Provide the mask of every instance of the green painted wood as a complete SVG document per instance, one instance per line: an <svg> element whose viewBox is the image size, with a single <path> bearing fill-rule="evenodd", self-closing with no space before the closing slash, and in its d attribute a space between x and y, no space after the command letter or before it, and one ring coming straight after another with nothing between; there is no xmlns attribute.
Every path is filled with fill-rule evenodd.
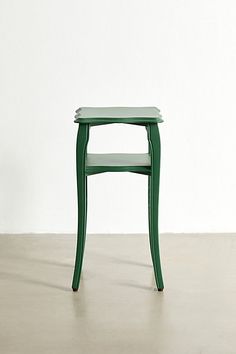
<svg viewBox="0 0 236 354"><path fill-rule="evenodd" d="M84 249L85 245L86 231L87 209L87 179L85 171L86 150L89 137L89 125L84 124L79 126L77 138L76 151L76 159L77 181L77 187L78 209L78 220L77 243L76 254L74 274L72 283L72 287L73 291L77 291L79 287L81 273L83 260Z"/></svg>
<svg viewBox="0 0 236 354"><path fill-rule="evenodd" d="M153 263L155 279L157 285L158 291L162 291L164 288L161 266L159 246L158 214L159 202L159 192L160 170L160 164L161 148L159 130L157 124L149 124L147 127L148 138L149 144L149 151L151 158L151 174L148 178L148 196L149 226L149 237L151 253Z"/></svg>
<svg viewBox="0 0 236 354"><path fill-rule="evenodd" d="M149 228L149 238L155 278L158 290L162 291L164 287L161 268L159 245L158 216L159 198L160 162L160 155L161 149L159 131L158 126L156 121L152 122L143 121L141 116L142 123L137 122L137 116L134 123L129 122L130 117L123 117L125 123L132 124L140 124L145 125L148 133L149 150L149 154L87 154L87 145L89 137L89 129L91 125L106 124L117 122L122 123L117 112L117 117L108 118L108 122L98 121L95 120L101 118L105 120L107 118L101 116L90 122L89 112L87 112L88 120L84 120L83 124L79 124L76 148L76 159L78 203L78 222L77 243L75 265L72 287L75 292L79 287L82 267L85 244L86 232L87 206L87 176L99 173L108 172L133 172L148 175L148 194Z"/></svg>
<svg viewBox="0 0 236 354"><path fill-rule="evenodd" d="M151 123L160 123L163 121L159 109L155 107L81 107L76 111L75 120L76 123L89 124L95 125L115 123L142 124Z"/></svg>
<svg viewBox="0 0 236 354"><path fill-rule="evenodd" d="M91 175L99 173L110 172L131 172L144 174L146 175L151 173L151 167L150 158L149 154L87 154L86 163L86 174Z"/></svg>

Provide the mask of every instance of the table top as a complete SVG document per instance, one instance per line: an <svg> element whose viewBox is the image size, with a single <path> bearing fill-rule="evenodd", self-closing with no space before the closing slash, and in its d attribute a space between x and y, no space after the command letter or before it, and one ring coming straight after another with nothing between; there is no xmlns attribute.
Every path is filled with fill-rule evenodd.
<svg viewBox="0 0 236 354"><path fill-rule="evenodd" d="M137 124L142 123L159 123L163 122L160 111L157 107L81 107L76 110L75 121L77 123L96 124L119 123L132 123Z"/></svg>

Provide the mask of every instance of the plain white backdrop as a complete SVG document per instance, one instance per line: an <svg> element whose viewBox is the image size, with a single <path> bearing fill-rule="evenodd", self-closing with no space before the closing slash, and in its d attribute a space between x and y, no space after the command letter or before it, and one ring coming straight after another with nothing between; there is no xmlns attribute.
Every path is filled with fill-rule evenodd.
<svg viewBox="0 0 236 354"><path fill-rule="evenodd" d="M83 0L42 0L38 1L22 0L0 0L0 38L1 42L0 69L0 232L14 233L41 232L76 232L75 143L77 127L73 122L74 110L80 106L135 106L156 105L161 109L165 122L160 125L162 144L162 158L160 212L160 232L234 232L236 228L236 158L236 119L235 115L236 69L236 27L235 23L236 7L235 1L222 0ZM88 233L142 233L148 231L147 212L147 177L133 174L101 174L89 178L89 200ZM141 152L147 149L145 128L131 126L115 126L111 125L92 129L89 150L94 152L117 151Z"/></svg>

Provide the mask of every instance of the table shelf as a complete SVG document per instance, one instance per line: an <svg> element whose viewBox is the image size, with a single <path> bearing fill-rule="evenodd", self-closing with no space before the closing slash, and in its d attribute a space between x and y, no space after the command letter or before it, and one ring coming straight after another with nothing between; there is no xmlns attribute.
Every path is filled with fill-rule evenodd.
<svg viewBox="0 0 236 354"><path fill-rule="evenodd" d="M106 172L131 172L145 174L149 175L151 171L151 163L149 154L136 154L114 153L112 154L87 154L86 159L86 174L89 175Z"/></svg>

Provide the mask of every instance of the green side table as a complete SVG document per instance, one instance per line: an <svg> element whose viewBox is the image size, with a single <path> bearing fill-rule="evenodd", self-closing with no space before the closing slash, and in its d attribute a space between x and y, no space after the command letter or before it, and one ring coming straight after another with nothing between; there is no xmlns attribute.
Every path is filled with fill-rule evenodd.
<svg viewBox="0 0 236 354"><path fill-rule="evenodd" d="M162 120L159 109L155 107L83 107L76 110L75 122L79 124L76 149L77 181L78 205L78 223L77 244L75 265L72 286L73 291L77 291L79 287L82 266L86 235L87 201L87 176L105 172L130 172L147 175L148 177L148 203L149 225L149 234L150 246L155 278L158 290L162 291L164 287L162 275L159 248L158 219L159 186L160 172L160 139L158 125ZM147 131L149 150L149 154L87 154L87 147L89 136L89 131L91 126L109 124L113 123L121 123L145 126Z"/></svg>

